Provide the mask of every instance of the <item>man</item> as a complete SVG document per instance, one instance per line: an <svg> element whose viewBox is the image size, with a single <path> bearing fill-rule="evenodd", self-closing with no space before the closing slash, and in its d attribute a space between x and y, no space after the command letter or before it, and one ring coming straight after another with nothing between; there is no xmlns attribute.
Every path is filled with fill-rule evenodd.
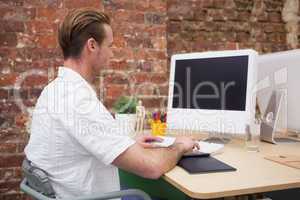
<svg viewBox="0 0 300 200"><path fill-rule="evenodd" d="M65 18L59 29L58 40L64 56L64 65L58 69L58 77L46 86L39 97L33 115L30 140L25 149L26 156L33 164L47 172L58 198L75 197L99 192L101 193L120 190L117 167L147 178L156 179L166 172L173 168L184 153L192 150L196 144L192 139L185 137L179 137L173 146L168 148L152 148L148 140L160 140L150 136L143 136L134 140L122 133L112 116L98 99L92 85L95 78L104 67L108 66L110 58L113 56L111 48L113 41L113 35L108 16L97 10L88 8L71 11Z"/></svg>

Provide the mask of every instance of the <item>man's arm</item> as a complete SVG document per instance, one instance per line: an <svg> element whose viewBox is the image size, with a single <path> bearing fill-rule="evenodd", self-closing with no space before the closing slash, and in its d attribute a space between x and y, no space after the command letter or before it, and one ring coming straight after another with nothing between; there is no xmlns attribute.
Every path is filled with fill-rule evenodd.
<svg viewBox="0 0 300 200"><path fill-rule="evenodd" d="M192 139L184 137L176 138L175 144L170 147L166 148L145 148L140 144L138 142L133 145L115 159L112 164L120 168L146 178L154 179L158 178L171 169L176 165L178 161L184 153L192 150L195 145L195 143Z"/></svg>

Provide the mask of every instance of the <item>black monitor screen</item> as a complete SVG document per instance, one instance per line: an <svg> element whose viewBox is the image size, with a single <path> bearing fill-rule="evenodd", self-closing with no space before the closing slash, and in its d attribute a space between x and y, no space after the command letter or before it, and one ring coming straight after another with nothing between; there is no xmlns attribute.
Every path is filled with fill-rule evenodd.
<svg viewBox="0 0 300 200"><path fill-rule="evenodd" d="M173 108L205 109L224 110L229 110L244 111L246 103L247 74L248 70L248 56L234 56L230 57L207 58L193 59L176 60L175 67L175 81L173 93Z"/></svg>

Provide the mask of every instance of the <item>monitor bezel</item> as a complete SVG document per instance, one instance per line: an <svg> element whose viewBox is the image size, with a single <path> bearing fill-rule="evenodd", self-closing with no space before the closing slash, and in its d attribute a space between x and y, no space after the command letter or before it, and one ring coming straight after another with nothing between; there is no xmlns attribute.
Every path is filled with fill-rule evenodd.
<svg viewBox="0 0 300 200"><path fill-rule="evenodd" d="M197 130L195 131L221 132L243 134L245 133L245 125L254 121L255 107L256 97L255 90L257 67L257 61L258 53L251 49L245 49L243 50L236 50L216 51L197 53L192 53L176 54L171 57L170 77L169 82L168 105L167 109L168 115L167 121L168 125L168 129ZM205 58L231 57L236 56L248 56L248 73L247 78L246 101L245 111L225 110L217 110L197 109L193 109L173 108L173 98L176 61L179 60L198 59ZM212 119L215 117L221 123L220 126L213 126L209 125L210 124L215 124ZM230 123L234 127L232 128L225 127L221 128L222 124ZM203 125L208 124L209 127L204 128L200 125L195 124L195 121L197 124L200 120ZM192 127L189 127L188 123L190 123Z"/></svg>

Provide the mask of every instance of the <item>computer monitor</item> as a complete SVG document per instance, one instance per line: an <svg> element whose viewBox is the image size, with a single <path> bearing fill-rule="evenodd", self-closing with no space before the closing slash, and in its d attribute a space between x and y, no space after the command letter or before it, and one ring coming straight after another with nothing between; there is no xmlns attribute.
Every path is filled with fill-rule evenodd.
<svg viewBox="0 0 300 200"><path fill-rule="evenodd" d="M255 109L255 92L256 74L256 61L257 53L253 50L234 50L232 51L220 51L200 53L190 53L173 55L171 59L171 64L169 85L168 108L168 115L167 119L168 129L202 131L211 133L221 133L244 134L246 125L251 123L254 119Z"/></svg>
<svg viewBox="0 0 300 200"><path fill-rule="evenodd" d="M257 93L258 102L260 106L263 113L266 114L268 103L269 105L270 98L273 91L282 93L283 95L280 109L279 113L278 122L276 127L274 127L276 132L280 132L286 129L291 131L300 133L300 125L299 121L300 109L299 103L300 95L299 89L300 81L299 77L300 71L300 50L299 49L295 50L292 50L261 55L258 58L258 64Z"/></svg>

